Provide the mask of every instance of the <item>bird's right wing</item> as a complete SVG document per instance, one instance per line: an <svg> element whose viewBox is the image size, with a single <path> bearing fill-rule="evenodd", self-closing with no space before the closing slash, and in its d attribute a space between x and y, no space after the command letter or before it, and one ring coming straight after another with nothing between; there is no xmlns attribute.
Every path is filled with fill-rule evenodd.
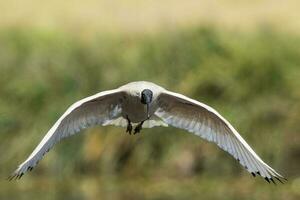
<svg viewBox="0 0 300 200"><path fill-rule="evenodd" d="M155 114L162 119L165 123L178 128L184 129L197 135L207 140L216 143L221 148L231 154L235 158L254 176L257 174L262 176L269 182L270 180L274 182L273 177L280 181L285 178L282 176L264 162L261 159L246 142L226 119L222 117L219 113L212 108L204 104L180 94L168 91L164 91L158 96L157 100L158 108Z"/></svg>
<svg viewBox="0 0 300 200"><path fill-rule="evenodd" d="M96 125L107 125L117 118L121 116L121 104L125 93L117 89L113 90L105 91L83 99L75 103L67 109L67 110L58 120L47 133L39 144L34 150L28 158L21 164L18 167L12 174L8 179L19 178L27 171L33 169L42 158L44 154L48 152L54 145L62 139L77 133L82 129Z"/></svg>

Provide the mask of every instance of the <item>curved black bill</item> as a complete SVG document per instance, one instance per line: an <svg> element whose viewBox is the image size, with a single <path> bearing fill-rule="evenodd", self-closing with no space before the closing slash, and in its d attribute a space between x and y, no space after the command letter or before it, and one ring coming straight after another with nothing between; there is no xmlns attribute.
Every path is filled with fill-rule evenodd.
<svg viewBox="0 0 300 200"><path fill-rule="evenodd" d="M148 120L150 116L149 111L149 104L147 102L146 106L147 112L147 118Z"/></svg>
<svg viewBox="0 0 300 200"><path fill-rule="evenodd" d="M151 117L150 116L149 111L149 104L151 103L153 95L153 92L152 91L148 89L144 89L141 93L141 103L146 104L147 114L147 118Z"/></svg>

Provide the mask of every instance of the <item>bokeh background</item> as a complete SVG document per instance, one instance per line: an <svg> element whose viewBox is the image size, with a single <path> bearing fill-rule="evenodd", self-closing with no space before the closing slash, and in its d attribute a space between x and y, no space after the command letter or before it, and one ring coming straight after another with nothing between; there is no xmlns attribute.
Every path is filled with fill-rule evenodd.
<svg viewBox="0 0 300 200"><path fill-rule="evenodd" d="M42 1L34 0L21 1L13 0L0 0L0 199L101 199L124 200L145 199L149 200L224 199L263 199L284 200L300 199L300 11L300 2L295 0L278 1L274 0L247 1L233 0L212 1L208 0L186 0L141 1L133 0ZM96 127L83 131L79 134L61 142L50 151L33 171L25 175L21 180L9 182L5 179L30 153L61 114L75 101L103 90L111 89L135 80L148 80L213 106L237 128L241 134L265 161L289 179L286 184L274 186L259 178L253 178L230 156L212 144L184 131L173 128L162 128L144 129L140 135L129 136L124 129L116 127Z"/></svg>

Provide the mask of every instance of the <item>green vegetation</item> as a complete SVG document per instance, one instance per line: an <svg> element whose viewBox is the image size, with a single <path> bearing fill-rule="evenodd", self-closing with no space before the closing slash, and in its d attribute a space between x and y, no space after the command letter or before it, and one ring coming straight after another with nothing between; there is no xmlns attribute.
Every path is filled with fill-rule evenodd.
<svg viewBox="0 0 300 200"><path fill-rule="evenodd" d="M147 199L151 200L168 199L283 199L287 200L299 199L300 193L300 125L300 37L272 30L262 30L250 33L225 32L213 27L195 28L151 34L115 35L102 34L89 40L58 32L35 30L7 29L0 31L0 158L1 164L0 179L0 199ZM26 174L20 181L8 182L4 180L15 167L26 158L59 116L75 101L103 90L114 88L135 80L148 80L213 106L237 128L241 134L265 161L289 179L285 185L273 186L258 178L252 178L235 160L212 144L185 132L174 128L161 128L145 129L138 136L128 136L124 129L116 127L97 127L89 129L56 145L31 173Z"/></svg>

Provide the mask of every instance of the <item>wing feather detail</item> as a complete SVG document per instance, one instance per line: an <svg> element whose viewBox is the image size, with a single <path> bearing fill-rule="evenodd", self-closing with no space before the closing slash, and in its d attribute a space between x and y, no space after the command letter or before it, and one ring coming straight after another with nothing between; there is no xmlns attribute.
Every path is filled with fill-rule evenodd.
<svg viewBox="0 0 300 200"><path fill-rule="evenodd" d="M262 160L253 150L239 134L227 120L211 107L180 94L168 91L163 91L158 97L157 102L158 108L155 114L159 117L166 123L172 126L189 131L211 142L216 143L219 147L227 152L240 162L240 164L246 168L246 170L252 174L257 174L265 178L269 183L270 179L273 183L273 177L280 180L285 179L283 176L278 173L264 162Z"/></svg>
<svg viewBox="0 0 300 200"><path fill-rule="evenodd" d="M110 124L110 122L121 116L121 104L125 93L117 89L115 90L105 91L83 99L75 103L67 109L67 110L57 121L51 128L47 133L42 140L27 159L21 164L18 167L12 174L9 179L17 178L21 178L24 173L29 170L33 169L47 152L57 143L64 138L68 137L75 134L79 132L83 129L96 125L103 125Z"/></svg>

